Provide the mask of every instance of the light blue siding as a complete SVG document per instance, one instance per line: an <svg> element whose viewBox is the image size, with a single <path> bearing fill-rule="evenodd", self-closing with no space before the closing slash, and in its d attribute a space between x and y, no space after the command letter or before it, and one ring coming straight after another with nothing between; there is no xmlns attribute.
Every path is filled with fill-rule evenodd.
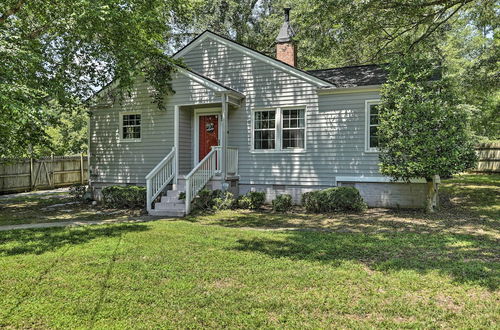
<svg viewBox="0 0 500 330"><path fill-rule="evenodd" d="M174 144L174 106L180 104L209 103L220 101L220 97L215 96L214 92L178 73L172 82L175 94L167 98L166 110L162 111L157 108L148 92L149 86L142 77L137 78L130 97L121 102L117 101L109 107L98 106L93 109L90 121L90 163L92 179L94 183L144 184L147 173L163 158L169 153ZM119 140L120 112L141 112L142 125L140 142L127 142ZM186 150L191 148L190 144L191 118L180 111L180 125L185 135L180 141L180 150ZM183 152L180 157L180 165L186 166L187 163L192 162L190 153Z"/></svg>
<svg viewBox="0 0 500 330"><path fill-rule="evenodd" d="M317 87L264 62L258 60L208 38L184 55L184 61L190 68L243 93L246 97L243 107L229 112L229 128L228 145L239 147L239 166L240 184L334 185L336 176L378 176L378 154L369 154L364 152L365 117L365 100L378 98L378 93L359 93L317 96ZM257 108L269 108L294 105L306 105L307 129L307 150L302 153L271 152L265 153L251 153L251 110Z"/></svg>
<svg viewBox="0 0 500 330"><path fill-rule="evenodd" d="M378 176L378 154L364 153L365 129L365 100L378 98L378 93L356 93L317 96L317 86L209 38L185 55L184 61L191 69L243 93L246 97L241 108L229 111L228 146L236 146L239 150L239 166L240 184L260 184L326 186L335 184L337 176ZM96 182L119 183L144 183L144 177L170 150L174 143L174 105L220 102L220 97L208 89L179 74L173 81L174 95L168 98L166 111L159 111L148 93L148 87L143 78L138 78L131 97L110 107L99 107L94 109L91 121L91 166ZM280 152L251 153L251 110L258 108L271 108L305 104L307 123L306 140L307 148L305 152L295 153ZM193 156L192 130L193 126L192 110L182 109L179 113L180 124L179 149L179 165L181 173L187 173L192 168ZM142 115L142 142L120 142L118 138L119 132L119 115L120 111L139 111Z"/></svg>

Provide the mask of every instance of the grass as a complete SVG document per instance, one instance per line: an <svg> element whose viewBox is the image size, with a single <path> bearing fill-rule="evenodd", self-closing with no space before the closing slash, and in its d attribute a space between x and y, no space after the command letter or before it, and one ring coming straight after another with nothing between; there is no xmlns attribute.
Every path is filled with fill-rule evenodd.
<svg viewBox="0 0 500 330"><path fill-rule="evenodd" d="M4 198L0 199L0 226L4 225L27 224L53 222L75 221L108 220L126 220L141 214L141 211L113 210L108 210L94 207L87 204L75 204L75 202L67 192L58 192L39 195L22 195L10 198Z"/></svg>
<svg viewBox="0 0 500 330"><path fill-rule="evenodd" d="M393 211L373 208L363 215L349 214L311 216L297 212L284 215L267 212L229 211L211 215L144 223L0 232L0 327L15 328L203 328L252 328L256 327L319 328L333 327L348 328L495 328L500 321L499 287L500 283L500 233L495 208L498 203L499 176L479 177L468 176L444 182L442 192L442 210L433 216L417 211ZM490 192L488 202L483 202L485 188Z"/></svg>

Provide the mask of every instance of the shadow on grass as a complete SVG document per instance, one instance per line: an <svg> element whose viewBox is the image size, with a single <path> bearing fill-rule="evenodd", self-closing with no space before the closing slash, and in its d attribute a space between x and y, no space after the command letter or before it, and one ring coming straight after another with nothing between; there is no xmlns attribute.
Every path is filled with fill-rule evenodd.
<svg viewBox="0 0 500 330"><path fill-rule="evenodd" d="M481 217L457 208L444 209L434 214L428 214L419 210L398 210L377 208L360 213L309 214L300 209L295 213L275 213L268 211L248 211L244 210L232 211L225 211L212 214L187 217L187 221L235 228L242 227L272 229L280 228L307 229L319 231L351 232L364 233L396 232L417 233L452 233L491 237L498 236L499 230L499 221L493 218Z"/></svg>
<svg viewBox="0 0 500 330"><path fill-rule="evenodd" d="M7 256L25 254L40 254L51 251L54 251L67 245L69 246L73 245L82 244L100 237L116 237L128 232L136 232L149 230L149 226L145 224L116 224L118 225L100 226L89 226L67 229L69 228L52 228L32 230L13 230L0 232L0 256Z"/></svg>
<svg viewBox="0 0 500 330"><path fill-rule="evenodd" d="M346 233L335 233L294 231L285 233L276 238L266 238L240 239L235 250L263 253L274 258L289 258L293 260L306 260L338 265L344 261L354 261L362 263L372 270L387 272L402 270L413 270L420 273L426 273L434 271L450 276L455 282L477 284L493 290L499 288L500 272L498 241L466 235L413 234L409 233L388 233L373 235Z"/></svg>

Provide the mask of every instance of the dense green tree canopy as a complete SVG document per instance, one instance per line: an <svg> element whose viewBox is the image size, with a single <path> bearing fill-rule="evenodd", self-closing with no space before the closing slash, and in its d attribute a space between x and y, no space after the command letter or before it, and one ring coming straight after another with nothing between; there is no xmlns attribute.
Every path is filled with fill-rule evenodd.
<svg viewBox="0 0 500 330"><path fill-rule="evenodd" d="M136 0L66 0L56 1L34 0L5 0L0 5L0 116L1 130L0 156L13 156L26 154L30 146L46 142L45 128L56 123L59 111L71 111L71 107L92 94L98 86L103 86L114 78L119 78L119 87L124 90L131 85L132 77L141 69L158 92L162 94L168 91L169 66L171 61L165 54L164 50L171 34L171 27L187 8L179 1L152 0L148 1Z"/></svg>
<svg viewBox="0 0 500 330"><path fill-rule="evenodd" d="M448 69L447 73L463 95L467 95L466 102L474 113L473 127L478 134L495 138L499 136L499 49L498 40L499 4L497 0L386 0L351 1L347 0L150 0L62 0L57 2L41 0L3 0L0 7L0 156L22 156L31 150L48 150L29 147L51 143L45 128L60 125L61 112L71 113L74 106L114 78L119 82L119 90L123 92L131 85L133 75L142 70L154 87L154 96L161 109L163 96L169 91L168 81L172 62L167 56L205 29L211 29L267 54L274 55L274 41L283 19L282 7L292 7L291 18L299 45L298 65L303 69L313 69L371 63L386 63L397 54L412 53L421 43L441 55L439 59Z"/></svg>

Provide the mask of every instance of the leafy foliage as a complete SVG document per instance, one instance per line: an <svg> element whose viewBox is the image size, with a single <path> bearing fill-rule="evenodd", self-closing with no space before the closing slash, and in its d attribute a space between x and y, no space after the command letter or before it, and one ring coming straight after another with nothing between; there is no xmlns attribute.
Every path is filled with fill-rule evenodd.
<svg viewBox="0 0 500 330"><path fill-rule="evenodd" d="M461 106L459 97L445 74L440 78L436 77L436 70L435 61L425 53L415 52L414 54L394 59L388 69L389 73L388 83L384 85L382 93L382 103L379 108L379 115L380 125L378 131L380 146L381 173L395 178L407 181L411 178L422 177L430 181L435 174L444 177L467 170L475 165L476 157L474 150L475 140L472 135L469 124L470 114L465 107Z"/></svg>
<svg viewBox="0 0 500 330"><path fill-rule="evenodd" d="M192 16L187 26L180 26L178 36L184 42L205 29L210 29L274 57L274 41L283 20L282 8L292 6L291 19L298 43L298 66L303 69L317 69L371 63L387 63L395 56L420 51L428 52L424 46L432 45L442 50L442 59L450 69L449 76L460 89L460 93L467 96L468 107L473 110L472 127L477 134L496 139L500 133L500 98L498 85L499 59L498 29L500 17L497 0L437 0L402 1L396 0L380 1L376 0L360 1L334 0L330 1L310 0L289 1L285 0L242 0L195 1L190 11Z"/></svg>
<svg viewBox="0 0 500 330"><path fill-rule="evenodd" d="M286 212L290 210L292 206L292 196L289 194L283 194L276 196L276 198L272 201L272 205L273 211L278 212Z"/></svg>
<svg viewBox="0 0 500 330"><path fill-rule="evenodd" d="M237 201L237 207L241 209L250 209L255 210L260 208L264 205L266 196L265 192L261 192L251 191L246 194L239 197Z"/></svg>
<svg viewBox="0 0 500 330"><path fill-rule="evenodd" d="M193 201L193 209L200 211L216 211L230 209L234 207L235 201L234 197L232 193L227 191L217 190L202 189Z"/></svg>
<svg viewBox="0 0 500 330"><path fill-rule="evenodd" d="M325 213L341 211L353 211L357 212L365 210L367 206L363 200L359 192L356 188L347 186L343 186L308 192L303 194L302 199L302 203L307 212L316 213Z"/></svg>
<svg viewBox="0 0 500 330"><path fill-rule="evenodd" d="M118 186L108 186L102 189L103 202L105 206L113 208L144 208L146 204L146 188L141 186Z"/></svg>
<svg viewBox="0 0 500 330"><path fill-rule="evenodd" d="M173 60L165 54L164 49L169 40L171 19L181 20L186 6L175 0L169 1L154 0L145 2L137 0L117 1L106 1L66 0L54 2L39 0L8 0L0 3L0 101L0 156L19 156L31 152L30 147L47 144L48 135L45 129L55 123L54 108L71 113L73 107L94 93L96 89L114 79L118 82L117 90L121 94L130 88L136 75L141 71L152 86L155 99L161 108L163 95L168 91L168 79L172 69Z"/></svg>

